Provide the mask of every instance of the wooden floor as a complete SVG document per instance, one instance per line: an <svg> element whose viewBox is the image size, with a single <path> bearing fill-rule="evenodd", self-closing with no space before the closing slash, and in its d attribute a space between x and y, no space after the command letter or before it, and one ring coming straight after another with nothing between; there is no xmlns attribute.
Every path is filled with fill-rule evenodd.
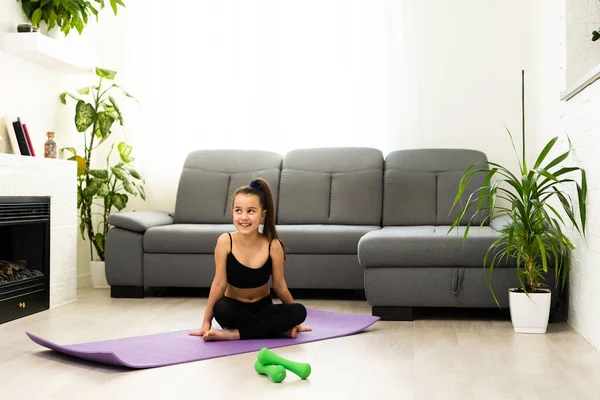
<svg viewBox="0 0 600 400"><path fill-rule="evenodd" d="M310 363L313 371L308 380L302 381L290 372L283 383L276 384L253 371L256 352L148 370L127 371L76 361L46 350L30 341L24 333L29 331L60 344L67 344L195 328L200 324L206 302L205 298L162 297L139 299L111 299L107 290L87 290L79 293L77 301L54 309L0 325L0 399L99 399L106 400L129 399L365 399L378 398L403 399L541 399L600 399L600 354L566 323L551 324L546 335L514 334L510 321L483 319L448 319L431 317L413 322L378 322L366 331L357 335L276 349L281 356ZM366 302L355 300L302 300L306 306L327 310L368 314L371 310Z"/></svg>

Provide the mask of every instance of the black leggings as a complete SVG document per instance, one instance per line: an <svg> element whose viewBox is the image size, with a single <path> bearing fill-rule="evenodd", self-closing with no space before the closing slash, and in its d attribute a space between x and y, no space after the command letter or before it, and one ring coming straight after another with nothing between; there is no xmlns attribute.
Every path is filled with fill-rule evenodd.
<svg viewBox="0 0 600 400"><path fill-rule="evenodd" d="M249 303L240 301L224 296L214 304L213 313L216 320L222 328L235 329L239 329L240 339L251 339L272 338L277 337L287 331L304 322L307 314L306 309L303 305L298 303L288 304L273 304L271 297L267 296L256 302Z"/></svg>

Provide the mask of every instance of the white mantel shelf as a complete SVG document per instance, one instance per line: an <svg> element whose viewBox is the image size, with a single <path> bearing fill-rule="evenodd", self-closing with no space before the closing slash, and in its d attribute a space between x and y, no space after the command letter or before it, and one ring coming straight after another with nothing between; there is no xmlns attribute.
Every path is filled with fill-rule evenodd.
<svg viewBox="0 0 600 400"><path fill-rule="evenodd" d="M76 51L68 40L51 38L38 32L16 33L12 32L4 34L4 50L6 53L13 54L46 67L57 70L64 73L89 73L93 72L94 64L92 56L80 50Z"/></svg>

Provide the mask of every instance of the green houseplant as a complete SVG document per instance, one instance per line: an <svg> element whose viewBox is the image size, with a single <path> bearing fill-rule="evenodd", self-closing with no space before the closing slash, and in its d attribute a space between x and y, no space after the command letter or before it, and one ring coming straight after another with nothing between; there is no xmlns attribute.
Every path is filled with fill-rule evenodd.
<svg viewBox="0 0 600 400"><path fill-rule="evenodd" d="M516 273L521 286L518 291L526 294L539 293L545 285L545 274L553 266L556 285L564 288L567 278L569 263L568 252L575 247L564 231L569 220L581 235L585 235L587 182L585 171L578 167L562 165L572 151L570 141L568 150L551 160L547 160L548 155L558 140L558 136L551 139L536 158L533 167L529 168L526 159L524 97L524 70L522 76L522 156L519 162L519 174L515 175L508 168L493 162L482 168L475 164L470 166L463 172L453 206L457 206L471 178L477 174L485 174L483 185L469 195L469 200L461 208L449 231L458 227L465 216L489 213L489 219L503 215L509 216L509 222L499 231L500 235L488 249L483 261L484 266L487 270L486 278L497 305L498 301L491 286L491 278L495 267L510 258L516 260ZM577 194L577 203L564 188L570 185L574 186ZM471 223L469 219L463 238L466 242ZM507 130L516 153L517 153L512 134ZM580 184L572 175L580 175ZM498 199L504 200L505 205L499 205ZM553 205L552 200L557 200L560 206Z"/></svg>
<svg viewBox="0 0 600 400"><path fill-rule="evenodd" d="M91 162L95 151L111 137L113 124L117 121L123 127L123 116L112 93L115 90L132 99L136 99L114 82L116 72L96 67L96 75L100 78L97 86L84 87L77 91L78 96L65 92L60 95L61 102L66 105L68 97L76 101L74 121L77 131L83 133L84 143L81 155L73 146L62 149L73 155L68 159L77 161L77 206L79 211L81 236L85 241L85 235L90 241L90 251L92 244L101 262L104 261L105 240L109 227L107 218L113 208L120 211L126 207L129 199L128 194L146 199L143 177L133 166L132 147L124 142L117 143L118 159L111 158L115 145L111 142L104 169L91 169ZM95 205L101 210L98 214L100 220L96 225L93 210ZM88 102L79 96L88 96ZM94 257L91 250L92 262ZM107 81L109 85L103 85Z"/></svg>
<svg viewBox="0 0 600 400"><path fill-rule="evenodd" d="M80 35L90 19L93 15L98 23L98 14L105 6L105 0L95 0L91 1L83 0L20 0L23 12L31 22L33 26L39 27L42 20L46 23L50 32L56 25L66 37L71 31L71 29L76 29ZM115 16L117 15L117 6L125 7L125 4L120 0L108 0Z"/></svg>

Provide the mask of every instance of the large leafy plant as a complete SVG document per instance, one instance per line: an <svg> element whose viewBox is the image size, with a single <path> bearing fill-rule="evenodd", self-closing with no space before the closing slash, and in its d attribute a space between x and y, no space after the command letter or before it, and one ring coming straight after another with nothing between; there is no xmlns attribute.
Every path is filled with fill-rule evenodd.
<svg viewBox="0 0 600 400"><path fill-rule="evenodd" d="M115 90L129 98L136 99L114 82L116 72L96 67L96 74L99 78L99 85L81 88L77 92L78 96L65 91L60 96L61 103L67 104L67 97L76 101L74 121L77 131L83 133L84 144L81 155L73 146L62 149L73 154L69 159L77 161L77 205L80 216L80 229L83 240L87 236L99 257L103 262L105 251L105 240L109 227L107 218L113 208L120 211L126 207L129 199L128 195L139 196L145 200L144 180L133 164L134 159L131 155L132 147L123 142L117 144L118 156L117 162L112 155L116 144L111 142L104 169L92 169L91 164L94 153L111 137L113 124L118 121L123 127L123 116L115 98L112 94ZM101 210L98 216L100 220L96 225L93 211L94 205ZM103 86L108 80L108 87ZM81 97L87 95L87 100Z"/></svg>
<svg viewBox="0 0 600 400"><path fill-rule="evenodd" d="M508 216L508 223L499 231L500 235L488 249L483 261L484 267L488 269L486 276L488 284L491 290L491 277L495 267L511 258L516 260L516 271L523 293L535 293L540 288L545 287L544 278L550 267L554 266L555 282L563 288L566 282L569 264L568 252L575 248L565 231L568 220L581 235L585 235L587 185L585 171L579 167L563 166L563 162L568 158L572 150L570 140L568 150L549 161L547 159L559 137L550 140L536 158L533 167L529 168L526 159L524 99L524 71L522 77L522 160L518 155L511 132L507 129L519 163L519 174L515 175L507 168L491 161L483 168L476 164L469 166L462 175L453 208L458 204L471 178L477 174L485 174L483 185L469 195L468 200L453 222L450 231L458 227L465 216L487 214L481 226L489 219L504 215ZM566 188L574 186L577 196L576 204ZM469 218L463 238L466 242L471 222ZM580 184L573 176L580 174ZM498 302L492 290L493 298Z"/></svg>
<svg viewBox="0 0 600 400"><path fill-rule="evenodd" d="M92 16L98 21L98 14L105 6L105 0L94 0L90 1L84 0L20 0L22 5L22 10L34 26L39 27L40 21L46 21L49 30L53 29L56 25L66 37L72 29L76 29L80 35ZM117 15L117 9L118 5L125 7L125 4L120 0L108 0L115 16Z"/></svg>

